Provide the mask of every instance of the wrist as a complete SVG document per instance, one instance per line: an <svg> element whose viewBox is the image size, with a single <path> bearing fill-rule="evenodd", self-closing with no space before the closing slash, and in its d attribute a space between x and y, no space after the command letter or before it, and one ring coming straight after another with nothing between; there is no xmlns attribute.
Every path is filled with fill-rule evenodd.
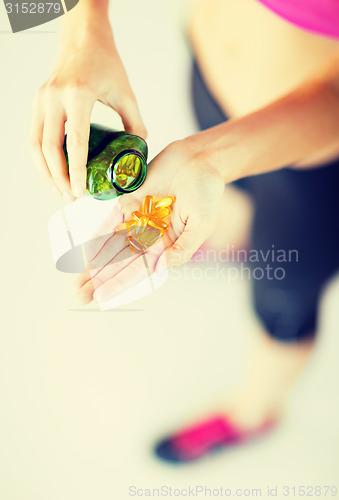
<svg viewBox="0 0 339 500"><path fill-rule="evenodd" d="M68 13L63 21L61 43L61 52L70 47L77 48L82 46L89 40L95 44L108 38L113 41L112 29L109 21L107 7L108 3L98 1L96 6L92 0L85 2L81 2Z"/></svg>
<svg viewBox="0 0 339 500"><path fill-rule="evenodd" d="M225 183L229 183L247 175L246 173L250 168L251 156L246 125L241 119L229 121L196 134L185 139L186 147L196 159L214 169L222 178Z"/></svg>
<svg viewBox="0 0 339 500"><path fill-rule="evenodd" d="M217 154L208 148L204 147L206 136L203 137L200 133L180 140L177 140L168 145L163 152L168 161L176 166L171 168L171 175L176 171L181 175L187 175L187 179L193 176L202 174L207 175L216 179L224 186L224 174L217 159Z"/></svg>

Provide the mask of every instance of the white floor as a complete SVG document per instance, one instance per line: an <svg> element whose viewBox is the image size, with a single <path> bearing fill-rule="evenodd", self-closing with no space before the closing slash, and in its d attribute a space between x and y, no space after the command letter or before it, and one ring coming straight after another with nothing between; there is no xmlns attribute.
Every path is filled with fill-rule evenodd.
<svg viewBox="0 0 339 500"><path fill-rule="evenodd" d="M3 236L1 247L0 426L0 500L94 500L129 499L129 486L141 488L205 486L213 488L240 488L261 488L261 498L268 498L267 487L278 487L278 498L283 498L283 486L339 486L339 407L338 388L339 316L338 312L339 282L335 281L323 300L321 330L317 349L295 392L287 419L275 434L254 446L216 455L211 459L183 468L168 467L156 461L150 451L154 440L206 408L241 382L247 351L258 326L250 311L248 285L241 281L228 285L224 281L195 277L184 279L184 274L172 274L166 285L154 294L115 311L99 312L92 307L81 309L74 303L71 287L73 276L58 273L53 266L47 236L47 223L50 216L60 205L60 201L51 197L36 174L26 149L25 138L30 119L32 94L45 78L53 60L59 21L26 33L11 35L4 11L0 11L1 91L1 156L2 160L1 217ZM115 8L116 37L126 64L150 133L149 142L152 156L171 140L194 132L187 85L189 55L171 16L161 2L132 0ZM92 119L114 124L111 112L98 105ZM127 33L139 33L141 38L134 45ZM137 17L128 16L128 31L123 21L134 7Z"/></svg>

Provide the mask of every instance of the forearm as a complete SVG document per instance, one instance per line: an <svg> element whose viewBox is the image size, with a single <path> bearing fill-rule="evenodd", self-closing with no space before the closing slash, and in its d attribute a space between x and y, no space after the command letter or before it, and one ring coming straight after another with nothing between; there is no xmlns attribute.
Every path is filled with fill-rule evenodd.
<svg viewBox="0 0 339 500"><path fill-rule="evenodd" d="M108 16L108 12L109 0L82 0L63 18L61 42L61 53L64 47L68 47L70 44L74 45L82 43L87 36L92 35L99 37L107 36L111 38L112 34Z"/></svg>
<svg viewBox="0 0 339 500"><path fill-rule="evenodd" d="M86 22L90 21L95 22L97 17L101 18L108 17L108 12L109 0L81 0L64 18L63 23L64 29L72 26L73 28L75 24L79 24L81 21Z"/></svg>
<svg viewBox="0 0 339 500"><path fill-rule="evenodd" d="M325 149L339 150L339 92L335 79L318 79L306 84L280 99L259 110L239 119L235 119L191 137L195 144L198 154L204 156L220 172L226 183L246 176L263 173L294 164Z"/></svg>

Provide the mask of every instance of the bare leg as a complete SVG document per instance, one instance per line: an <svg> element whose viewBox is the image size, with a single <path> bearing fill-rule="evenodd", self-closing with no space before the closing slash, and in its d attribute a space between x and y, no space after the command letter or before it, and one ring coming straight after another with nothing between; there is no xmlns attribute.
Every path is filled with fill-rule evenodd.
<svg viewBox="0 0 339 500"><path fill-rule="evenodd" d="M314 342L310 341L300 343L292 342L281 342L270 337L268 333L263 330L254 340L251 357L248 366L245 385L238 391L230 397L225 407L225 413L236 423L245 428L256 428L269 419L279 418L285 407L290 394L312 351ZM247 247L253 214L253 205L249 196L242 191L232 186L227 186L220 212L219 221L216 231L207 241L207 245L217 250L224 248L226 244L232 245L236 248Z"/></svg>
<svg viewBox="0 0 339 500"><path fill-rule="evenodd" d="M256 340L254 351L249 363L245 386L231 398L225 408L226 412L234 422L245 428L255 428L268 420L279 418L284 409L290 394L313 349L314 340L301 343L281 342L271 338L266 333L262 333Z"/></svg>

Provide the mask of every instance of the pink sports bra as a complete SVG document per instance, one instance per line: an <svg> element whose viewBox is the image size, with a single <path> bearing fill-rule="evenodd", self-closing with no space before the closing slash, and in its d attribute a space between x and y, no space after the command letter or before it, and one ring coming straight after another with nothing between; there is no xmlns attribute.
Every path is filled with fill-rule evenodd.
<svg viewBox="0 0 339 500"><path fill-rule="evenodd" d="M339 0L257 0L280 16L292 23L300 27L315 33L335 38L339 38Z"/></svg>

